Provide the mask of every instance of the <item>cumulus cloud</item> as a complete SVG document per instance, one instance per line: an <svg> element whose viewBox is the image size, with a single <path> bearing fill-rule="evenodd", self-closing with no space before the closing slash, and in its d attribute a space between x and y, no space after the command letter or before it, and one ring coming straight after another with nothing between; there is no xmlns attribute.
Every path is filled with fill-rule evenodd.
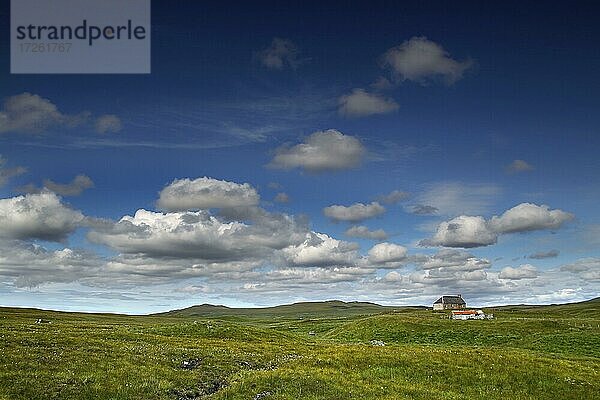
<svg viewBox="0 0 600 400"><path fill-rule="evenodd" d="M559 210L551 210L545 205L540 206L529 203L522 203L510 209L500 216L494 216L488 222L482 216L466 216L462 215L451 220L440 223L435 234L432 238L421 241L422 245L471 248L495 244L499 235L511 233L560 228L566 222L575 218L572 214Z"/></svg>
<svg viewBox="0 0 600 400"><path fill-rule="evenodd" d="M428 256L417 256L414 261L416 262L420 269L427 270L444 268L459 271L474 271L487 269L491 267L491 263L488 259L476 257L470 253L462 250L448 249L441 249L436 254Z"/></svg>
<svg viewBox="0 0 600 400"><path fill-rule="evenodd" d="M465 215L475 215L487 212L501 192L501 188L493 184L469 184L458 182L442 182L425 185L423 192L417 195L413 207L417 207L420 205L437 209L437 214L450 216ZM407 211L412 212L410 205Z"/></svg>
<svg viewBox="0 0 600 400"><path fill-rule="evenodd" d="M319 131L312 134L302 143L292 146L283 146L276 149L274 159L270 162L269 167L279 169L287 169L300 168L312 173L350 169L359 166L363 161L367 152L360 140L354 137L346 135L334 129L323 131Z"/></svg>
<svg viewBox="0 0 600 400"><path fill-rule="evenodd" d="M413 284L420 285L424 285L447 292L455 288L455 292L459 290L464 293L464 290L481 290L484 285L489 289L489 285L495 284L486 271L491 267L491 262L484 258L478 258L467 252L451 249L443 249L432 255L418 255L413 257L413 261L417 266L417 270L410 275L410 280ZM496 286L500 286L496 282Z"/></svg>
<svg viewBox="0 0 600 400"><path fill-rule="evenodd" d="M81 250L67 248L55 250L48 250L38 245L12 241L0 241L0 275L13 278L16 287L35 287L43 283L56 282L71 282L90 275L95 275L102 262L98 257L91 253Z"/></svg>
<svg viewBox="0 0 600 400"><path fill-rule="evenodd" d="M447 84L452 84L462 78L465 71L470 68L474 63L470 60L458 61L450 57L449 53L440 45L423 37L414 37L399 45L388 50L382 57L382 65L390 70L394 79L401 82L407 80L418 82L423 84L436 79L441 79Z"/></svg>
<svg viewBox="0 0 600 400"><path fill-rule="evenodd" d="M163 210L172 211L182 211L200 209L221 208L244 207L254 206L259 203L260 197L255 189L247 183L242 184L205 177L193 179L177 179L167 186L160 192L157 206Z"/></svg>
<svg viewBox="0 0 600 400"><path fill-rule="evenodd" d="M300 63L298 56L298 49L296 45L289 40L280 38L274 38L271 43L270 46L259 52L256 55L260 63L266 68L280 70L285 67L289 67L293 69L297 68Z"/></svg>
<svg viewBox="0 0 600 400"><path fill-rule="evenodd" d="M101 134L110 133L114 133L119 132L122 128L122 124L120 119L118 116L111 114L105 114L107 115L102 115L97 118L95 122L95 128L96 132Z"/></svg>
<svg viewBox="0 0 600 400"><path fill-rule="evenodd" d="M222 260L214 262L205 260L186 257L177 257L161 258L151 257L140 254L121 254L116 257L107 261L103 269L103 275L94 277L88 284L101 285L121 285L125 286L136 285L147 285L158 284L173 281L179 281L191 278L197 278L212 279L218 282L234 281L254 274L252 270L262 265L259 261L251 259L235 261L226 261Z"/></svg>
<svg viewBox="0 0 600 400"><path fill-rule="evenodd" d="M350 206L336 205L325 207L323 210L324 215L335 221L357 222L377 216L382 214L386 211L384 207L377 202L372 202L368 204L356 203Z"/></svg>
<svg viewBox="0 0 600 400"><path fill-rule="evenodd" d="M366 92L364 89L354 89L351 93L341 96L338 100L339 109L338 110L339 114L345 117L361 117L378 114L386 114L397 110L399 106L392 98L386 98L379 94Z"/></svg>
<svg viewBox="0 0 600 400"><path fill-rule="evenodd" d="M573 219L573 214L565 212L559 209L551 210L545 205L540 206L530 203L522 203L508 210L500 216L494 216L489 222L491 229L502 234L507 233L522 232L546 229L556 229L561 227L564 223Z"/></svg>
<svg viewBox="0 0 600 400"><path fill-rule="evenodd" d="M289 195L284 192L279 192L275 197L275 202L282 203L286 203L290 202L290 198Z"/></svg>
<svg viewBox="0 0 600 400"><path fill-rule="evenodd" d="M81 194L84 190L95 187L93 182L87 175L80 174L75 177L72 182L66 184L62 184L56 183L48 179L44 180L44 187L49 190L53 192L62 196L77 196Z"/></svg>
<svg viewBox="0 0 600 400"><path fill-rule="evenodd" d="M565 271L574 274L587 281L600 281L600 258L590 257L592 258L585 258L579 259L572 263L563 265L560 267L561 271Z"/></svg>
<svg viewBox="0 0 600 400"><path fill-rule="evenodd" d="M393 283L397 283L402 282L404 278L401 274L396 271L391 271L384 275L383 280L386 282Z"/></svg>
<svg viewBox="0 0 600 400"><path fill-rule="evenodd" d="M302 242L305 238L307 230L306 226L297 222L294 218L283 214L266 214L252 225L236 221L226 222L220 220L206 211L160 213L140 209L132 216L124 216L117 223L97 227L87 235L94 242L104 244L122 253L142 255L155 258L192 258L212 262L223 262L269 258L274 250L280 250L288 246Z"/></svg>
<svg viewBox="0 0 600 400"><path fill-rule="evenodd" d="M438 208L428 205L424 205L419 204L412 206L411 211L413 214L418 215L434 215L438 213Z"/></svg>
<svg viewBox="0 0 600 400"><path fill-rule="evenodd" d="M327 268L321 267L309 268L298 268L296 267L279 269L268 272L264 278L268 282L285 282L288 286L293 286L297 288L310 285L321 285L326 284L328 285L341 282L351 282L359 280L368 274L372 274L372 270L367 270L357 267L336 267Z"/></svg>
<svg viewBox="0 0 600 400"><path fill-rule="evenodd" d="M558 257L560 251L556 250L549 250L551 251L543 252L539 252L529 255L528 258L533 259L542 259L553 258Z"/></svg>
<svg viewBox="0 0 600 400"><path fill-rule="evenodd" d="M107 263L106 271L114 274L143 276L146 280L166 277L173 279L183 279L191 277L205 277L209 279L238 280L247 278L258 279L265 276L253 271L257 268L264 268L268 271L295 268L319 268L354 267L359 261L357 244L338 240L325 234L309 231L306 221L283 214L275 214L255 207L251 224L237 221L224 221L205 210L180 212L159 213L139 209L134 216L125 216L115 223L99 224L87 235L91 241L106 245L121 253L118 257Z"/></svg>
<svg viewBox="0 0 600 400"><path fill-rule="evenodd" d="M405 261L407 257L407 249L403 246L391 243L386 242L377 244L370 249L368 253L368 260L372 263L376 264L395 263Z"/></svg>
<svg viewBox="0 0 600 400"><path fill-rule="evenodd" d="M189 285L175 289L176 292L179 292L189 294L208 293L212 292L210 288L204 285Z"/></svg>
<svg viewBox="0 0 600 400"><path fill-rule="evenodd" d="M25 240L30 239L38 239L50 241L62 241L84 222L84 216L78 211L72 209L63 204L58 196L51 192L44 192L37 194L30 194L0 200L0 238Z"/></svg>
<svg viewBox="0 0 600 400"><path fill-rule="evenodd" d="M7 160L0 155L0 187L4 186L11 178L24 174L28 170L25 168L20 166L8 168L6 166Z"/></svg>
<svg viewBox="0 0 600 400"><path fill-rule="evenodd" d="M395 204L401 201L405 200L410 197L410 194L407 192L397 190L393 190L393 191L385 195L382 195L377 198L377 200L383 203L388 204Z"/></svg>
<svg viewBox="0 0 600 400"><path fill-rule="evenodd" d="M288 247L283 250L287 262L297 266L329 266L354 265L358 257L357 252L358 248L358 244L338 240L321 233L311 232L306 234L305 240L301 243L297 245Z"/></svg>
<svg viewBox="0 0 600 400"><path fill-rule="evenodd" d="M498 276L500 280L501 279L519 280L522 279L532 279L537 277L538 273L537 268L529 264L525 264L516 268L506 267L502 269Z"/></svg>
<svg viewBox="0 0 600 400"><path fill-rule="evenodd" d="M72 182L65 184L60 184L48 179L44 179L42 188L38 187L34 184L29 184L15 188L16 192L30 194L37 194L46 191L50 191L62 196L79 196L84 190L95 187L93 182L87 175L80 174L75 177Z"/></svg>
<svg viewBox="0 0 600 400"><path fill-rule="evenodd" d="M3 108L0 112L0 133L7 132L32 133L41 133L53 126L60 126L73 127L81 124L86 121L89 116L88 111L77 115L69 115L61 113L56 106L49 100L41 97L37 95L26 92L21 94L9 97L4 102Z"/></svg>
<svg viewBox="0 0 600 400"><path fill-rule="evenodd" d="M385 240L388 236L386 232L382 229L373 230L369 230L369 228L365 226L352 226L345 231L345 235L351 237L367 239L378 240Z"/></svg>
<svg viewBox="0 0 600 400"><path fill-rule="evenodd" d="M517 159L512 162L508 165L507 165L505 169L508 173L513 174L519 173L522 172L532 171L534 168L530 164L523 160Z"/></svg>
<svg viewBox="0 0 600 400"><path fill-rule="evenodd" d="M485 246L497 243L497 233L490 230L487 223L483 217L477 216L460 216L448 221L442 222L438 227L436 233L431 239L420 242L425 245L468 248Z"/></svg>

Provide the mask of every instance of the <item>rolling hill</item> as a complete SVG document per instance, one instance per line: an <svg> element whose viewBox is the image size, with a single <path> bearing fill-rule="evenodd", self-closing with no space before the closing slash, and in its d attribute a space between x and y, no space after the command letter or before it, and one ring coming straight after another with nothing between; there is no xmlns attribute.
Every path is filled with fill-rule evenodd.
<svg viewBox="0 0 600 400"><path fill-rule="evenodd" d="M346 317L364 315L368 315L410 309L426 309L426 307L390 307L368 302L346 302L334 300L333 301L315 302L301 302L285 305L261 308L232 308L220 305L203 304L163 313L153 314L159 316L188 317L234 317L257 318L271 317L274 318L305 318Z"/></svg>

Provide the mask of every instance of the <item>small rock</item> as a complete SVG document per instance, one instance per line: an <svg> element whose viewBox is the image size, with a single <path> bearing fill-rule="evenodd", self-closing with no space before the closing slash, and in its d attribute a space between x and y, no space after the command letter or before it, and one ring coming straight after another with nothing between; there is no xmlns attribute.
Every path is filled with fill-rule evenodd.
<svg viewBox="0 0 600 400"><path fill-rule="evenodd" d="M259 393L253 397L253 400L260 400L265 398L269 396L271 396L272 393L269 391L264 391Z"/></svg>
<svg viewBox="0 0 600 400"><path fill-rule="evenodd" d="M376 346L385 346L385 343L383 341L377 340L371 340L370 343L371 345Z"/></svg>
<svg viewBox="0 0 600 400"><path fill-rule="evenodd" d="M193 358L195 359L190 359L182 361L180 365L180 368L188 370L195 369L199 367L201 363L201 359L197 358Z"/></svg>

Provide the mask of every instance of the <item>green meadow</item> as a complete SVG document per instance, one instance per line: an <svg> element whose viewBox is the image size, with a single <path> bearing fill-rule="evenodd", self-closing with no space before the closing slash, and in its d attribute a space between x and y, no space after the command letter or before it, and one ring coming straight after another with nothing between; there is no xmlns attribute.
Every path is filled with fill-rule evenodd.
<svg viewBox="0 0 600 400"><path fill-rule="evenodd" d="M394 308L365 303L305 303L262 309L235 309L205 305L153 316L68 313L28 309L0 308L0 399L267 399L600 399L600 298L586 302L566 305L501 307L483 310L494 314L494 320L452 321L440 313L417 307Z"/></svg>

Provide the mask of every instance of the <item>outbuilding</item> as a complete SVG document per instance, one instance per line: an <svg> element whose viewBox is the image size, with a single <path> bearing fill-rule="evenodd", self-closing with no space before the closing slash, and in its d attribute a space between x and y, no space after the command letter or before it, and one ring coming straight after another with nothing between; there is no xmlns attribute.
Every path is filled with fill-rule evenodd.
<svg viewBox="0 0 600 400"><path fill-rule="evenodd" d="M469 320L473 319L476 320L493 319L493 314L486 314L481 310L452 310L450 318L454 320Z"/></svg>

